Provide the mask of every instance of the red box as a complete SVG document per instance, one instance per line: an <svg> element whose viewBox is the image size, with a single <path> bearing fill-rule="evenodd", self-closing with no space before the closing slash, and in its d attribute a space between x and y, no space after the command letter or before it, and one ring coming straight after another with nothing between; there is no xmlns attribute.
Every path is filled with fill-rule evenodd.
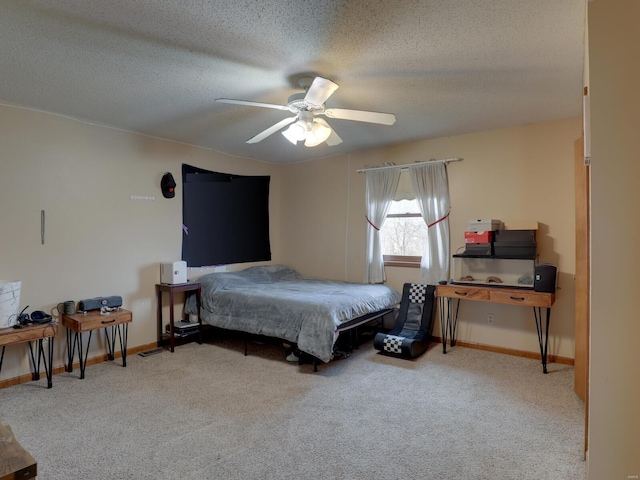
<svg viewBox="0 0 640 480"><path fill-rule="evenodd" d="M491 243L493 240L493 231L485 231L481 232L465 231L465 243Z"/></svg>

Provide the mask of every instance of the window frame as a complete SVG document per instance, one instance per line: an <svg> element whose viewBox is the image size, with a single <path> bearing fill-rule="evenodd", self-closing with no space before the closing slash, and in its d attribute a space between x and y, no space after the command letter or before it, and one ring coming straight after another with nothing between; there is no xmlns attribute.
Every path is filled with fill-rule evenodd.
<svg viewBox="0 0 640 480"><path fill-rule="evenodd" d="M383 261L385 266L396 267L420 268L422 256L411 256L389 255L383 255Z"/></svg>

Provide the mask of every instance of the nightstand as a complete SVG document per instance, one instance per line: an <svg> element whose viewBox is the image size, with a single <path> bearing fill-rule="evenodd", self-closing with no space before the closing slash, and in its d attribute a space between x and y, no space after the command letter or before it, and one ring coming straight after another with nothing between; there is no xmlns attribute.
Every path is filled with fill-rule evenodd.
<svg viewBox="0 0 640 480"><path fill-rule="evenodd" d="M174 352L175 343L174 318L174 305L175 293L182 292L194 292L196 296L196 303L198 315L198 343L202 344L202 325L200 317L201 295L201 284L198 282L189 282L180 284L156 284L157 299L158 347L163 346L163 339L162 300L162 292L169 292L169 306L170 310L169 327L169 335L170 351Z"/></svg>
<svg viewBox="0 0 640 480"><path fill-rule="evenodd" d="M61 324L67 328L67 354L68 362L66 372L72 372L76 345L78 350L80 370L80 379L84 378L89 348L93 330L105 328L109 360L114 360L116 335L119 337L122 357L122 366L126 368L126 355L128 332L128 325L132 320L132 311L120 308L115 311L102 314L99 309L85 313L78 313L71 315L62 315ZM85 330L89 332L88 342L84 351L82 347L82 334ZM110 337L108 327L112 328Z"/></svg>

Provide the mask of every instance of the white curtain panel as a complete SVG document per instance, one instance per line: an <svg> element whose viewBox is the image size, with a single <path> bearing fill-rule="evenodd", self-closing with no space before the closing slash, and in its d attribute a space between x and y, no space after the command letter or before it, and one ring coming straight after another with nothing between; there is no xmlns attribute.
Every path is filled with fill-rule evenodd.
<svg viewBox="0 0 640 480"><path fill-rule="evenodd" d="M416 197L412 184L411 178L408 173L401 170L401 173L396 193L394 197L394 201L410 200L414 200Z"/></svg>
<svg viewBox="0 0 640 480"><path fill-rule="evenodd" d="M393 200L397 189L400 176L400 170L395 168L376 171L366 171L366 212L368 224L367 229L366 262L365 283L383 283L386 279L379 231L383 224Z"/></svg>
<svg viewBox="0 0 640 480"><path fill-rule="evenodd" d="M450 202L447 172L445 163L425 164L410 167L409 172L423 218L428 227L427 240L421 263L421 283L435 285L440 280L447 280L449 276L450 246L449 214L450 210Z"/></svg>

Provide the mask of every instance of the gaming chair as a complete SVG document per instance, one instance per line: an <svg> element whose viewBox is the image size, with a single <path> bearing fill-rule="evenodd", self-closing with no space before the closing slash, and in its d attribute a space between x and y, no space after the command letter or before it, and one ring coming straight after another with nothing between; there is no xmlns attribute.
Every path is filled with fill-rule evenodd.
<svg viewBox="0 0 640 480"><path fill-rule="evenodd" d="M383 353L406 358L416 358L424 353L430 343L435 313L435 286L409 283L405 282L399 311L395 325L388 333L377 333L374 339L374 347Z"/></svg>

